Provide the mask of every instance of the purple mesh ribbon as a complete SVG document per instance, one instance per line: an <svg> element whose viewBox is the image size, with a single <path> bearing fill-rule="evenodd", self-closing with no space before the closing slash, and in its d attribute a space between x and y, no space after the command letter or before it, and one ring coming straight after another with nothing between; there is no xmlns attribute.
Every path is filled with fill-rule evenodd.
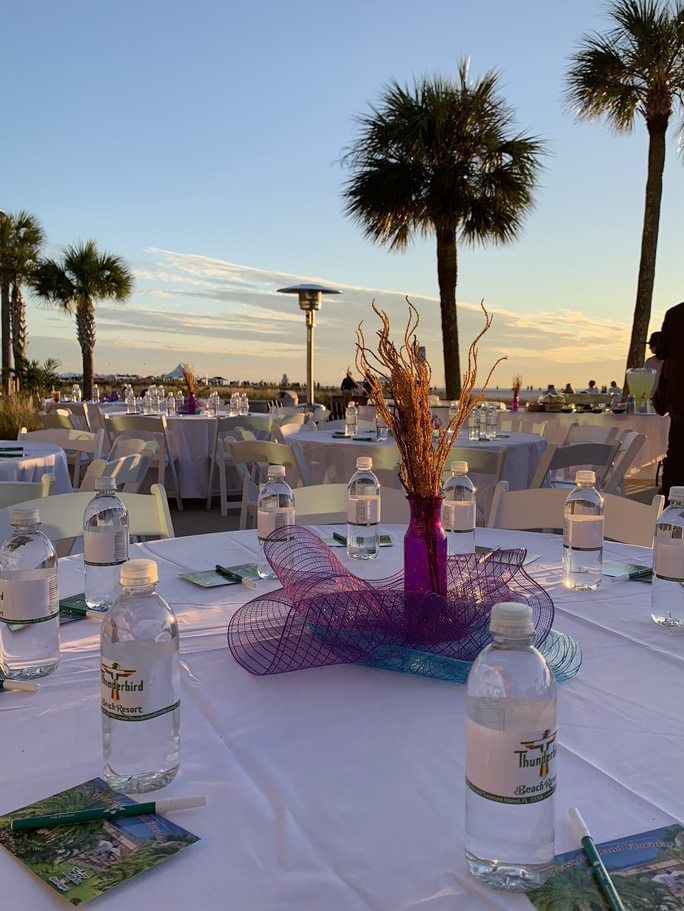
<svg viewBox="0 0 684 911"><path fill-rule="evenodd" d="M265 556L283 587L253 599L236 611L228 627L228 644L237 662L253 674L263 675L343 663L360 662L371 663L398 648L469 662L490 642L488 625L492 605L502 601L520 601L532 606L536 633L534 645L542 645L553 623L554 607L549 595L523 571L524 549L506 550L448 558L448 593L446 598L430 593L404 593L402 572L372 584L355 576L310 529L299 526L288 526L274 531L264 542Z"/></svg>

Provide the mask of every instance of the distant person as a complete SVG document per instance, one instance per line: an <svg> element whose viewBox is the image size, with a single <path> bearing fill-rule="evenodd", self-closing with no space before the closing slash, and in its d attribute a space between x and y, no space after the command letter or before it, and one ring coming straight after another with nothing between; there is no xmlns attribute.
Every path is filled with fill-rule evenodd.
<svg viewBox="0 0 684 911"><path fill-rule="evenodd" d="M657 346L661 336L661 332L653 332L648 341L648 346L652 356L647 357L644 362L644 367L656 370L656 384L657 386L663 362L662 359L658 358L656 352Z"/></svg>
<svg viewBox="0 0 684 911"><path fill-rule="evenodd" d="M586 389L586 393L593 394L598 394L599 390L597 386L596 381L591 379L588 384L588 388Z"/></svg>
<svg viewBox="0 0 684 911"><path fill-rule="evenodd" d="M357 384L353 377L350 369L348 369L346 374L342 381L341 386L341 391L346 392L353 392L356 390Z"/></svg>
<svg viewBox="0 0 684 911"><path fill-rule="evenodd" d="M570 383L567 383L563 391L565 395L571 395L575 394L575 390L574 389Z"/></svg>
<svg viewBox="0 0 684 911"><path fill-rule="evenodd" d="M615 390L621 391L617 384L618 383L614 380L613 379L610 383L609 391L612 392Z"/></svg>
<svg viewBox="0 0 684 911"><path fill-rule="evenodd" d="M661 493L667 497L672 486L684 484L684 301L666 312L659 338L656 344L655 356L663 362L653 402L656 412L662 416L669 413L670 423L667 452L663 468Z"/></svg>

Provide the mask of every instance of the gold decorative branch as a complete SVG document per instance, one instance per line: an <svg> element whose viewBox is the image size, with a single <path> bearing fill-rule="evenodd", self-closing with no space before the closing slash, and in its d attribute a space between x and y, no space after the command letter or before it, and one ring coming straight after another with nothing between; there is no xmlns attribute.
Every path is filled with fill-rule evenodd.
<svg viewBox="0 0 684 911"><path fill-rule="evenodd" d="M196 380L193 367L186 363L182 363L181 367L186 385L187 385L188 395L194 395L196 391Z"/></svg>
<svg viewBox="0 0 684 911"><path fill-rule="evenodd" d="M370 305L382 324L377 331L378 342L376 352L367 347L361 324L357 327L356 366L368 386L378 412L393 434L401 457L399 472L401 482L409 496L432 497L440 495L444 464L460 429L483 398L492 373L503 357L492 366L479 393L473 392L477 381L478 343L491 326L492 318L481 301L485 325L469 346L466 370L463 375L462 390L457 412L446 425L439 427L433 436L433 422L429 402L431 369L421 350L416 333L420 320L419 312L407 297L409 313L402 344L399 348L390 337L391 327L388 315L376 306L375 301ZM387 400L386 395L394 401L392 406Z"/></svg>

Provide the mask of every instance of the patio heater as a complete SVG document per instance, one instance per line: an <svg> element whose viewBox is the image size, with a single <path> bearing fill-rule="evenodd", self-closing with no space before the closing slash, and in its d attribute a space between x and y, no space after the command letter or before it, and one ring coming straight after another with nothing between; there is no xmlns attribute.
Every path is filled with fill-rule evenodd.
<svg viewBox="0 0 684 911"><path fill-rule="evenodd" d="M308 402L313 404L315 392L314 377L314 339L315 313L322 308L322 294L340 294L338 290L315 284L301 284L284 288L278 289L278 293L297 294L300 308L305 313L307 336L307 392Z"/></svg>

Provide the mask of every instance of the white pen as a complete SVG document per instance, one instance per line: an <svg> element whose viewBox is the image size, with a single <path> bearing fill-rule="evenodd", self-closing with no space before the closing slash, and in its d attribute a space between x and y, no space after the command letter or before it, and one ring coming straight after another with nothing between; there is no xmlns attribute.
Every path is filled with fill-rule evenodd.
<svg viewBox="0 0 684 911"><path fill-rule="evenodd" d="M34 682L18 680L6 679L0 679L0 690L26 692L36 693L39 688L39 684Z"/></svg>

